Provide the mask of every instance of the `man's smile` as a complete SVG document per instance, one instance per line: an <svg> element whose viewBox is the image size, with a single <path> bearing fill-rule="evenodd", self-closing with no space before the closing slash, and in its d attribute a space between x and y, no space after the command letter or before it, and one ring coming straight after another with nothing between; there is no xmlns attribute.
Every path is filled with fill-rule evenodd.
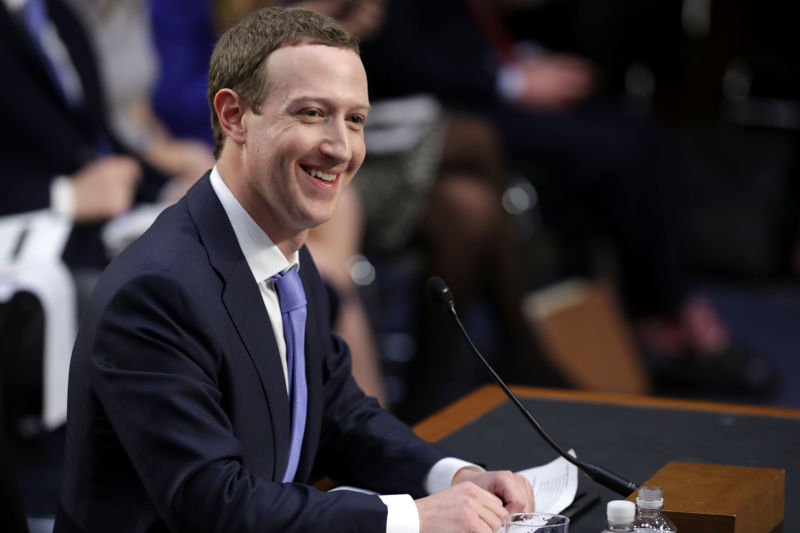
<svg viewBox="0 0 800 533"><path fill-rule="evenodd" d="M322 171L322 170L309 167L301 166L307 173L312 176L326 182L334 182L339 176L339 174Z"/></svg>

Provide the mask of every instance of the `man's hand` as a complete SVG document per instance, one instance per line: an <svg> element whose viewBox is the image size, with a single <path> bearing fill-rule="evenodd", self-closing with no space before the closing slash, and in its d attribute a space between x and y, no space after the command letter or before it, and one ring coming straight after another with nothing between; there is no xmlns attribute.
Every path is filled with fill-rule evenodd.
<svg viewBox="0 0 800 533"><path fill-rule="evenodd" d="M535 503L532 486L525 476L515 474L510 471L482 471L471 468L462 468L453 477L452 486L466 482L470 482L482 488L492 494L502 499L505 504L506 514L535 511Z"/></svg>
<svg viewBox="0 0 800 533"><path fill-rule="evenodd" d="M507 513L500 499L472 482L463 482L427 497L415 501L418 510L420 522L420 533L493 533L502 526L502 519Z"/></svg>
<svg viewBox="0 0 800 533"><path fill-rule="evenodd" d="M136 160L127 156L107 156L88 164L71 176L74 193L74 219L79 222L95 222L109 219L129 209L133 203L135 195L136 185L141 176L141 168Z"/></svg>

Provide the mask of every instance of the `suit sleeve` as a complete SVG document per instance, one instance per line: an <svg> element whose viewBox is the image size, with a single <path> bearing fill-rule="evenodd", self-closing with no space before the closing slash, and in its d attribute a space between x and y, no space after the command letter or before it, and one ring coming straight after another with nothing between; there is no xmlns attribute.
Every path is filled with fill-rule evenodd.
<svg viewBox="0 0 800 533"><path fill-rule="evenodd" d="M244 465L243 450L232 429L218 381L222 366L222 350L213 335L214 327L203 314L204 307L194 294L170 275L161 272L140 276L116 291L101 315L93 342L90 374L99 402L157 512L171 531L202 532L317 531L322 523L327 531L383 532L387 510L378 497L346 492L324 493L306 485L274 483L252 474ZM103 530L101 523L91 530Z"/></svg>
<svg viewBox="0 0 800 533"><path fill-rule="evenodd" d="M444 450L417 437L410 428L378 405L374 398L365 398L354 383L349 383L353 377L348 377L334 386L329 385L326 389L327 404L317 464L317 472L331 477L344 484L364 487L383 494L396 493L407 493L416 498L426 495L423 485L425 477L435 463L448 455Z"/></svg>

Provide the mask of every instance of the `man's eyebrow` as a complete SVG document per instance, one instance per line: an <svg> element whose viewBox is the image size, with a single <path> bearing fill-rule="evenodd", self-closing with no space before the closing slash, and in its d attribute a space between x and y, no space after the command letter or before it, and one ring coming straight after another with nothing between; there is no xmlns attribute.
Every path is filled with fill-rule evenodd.
<svg viewBox="0 0 800 533"><path fill-rule="evenodd" d="M291 106L306 103L313 103L318 102L329 106L334 105L338 105L339 103L336 99L319 95L313 95L309 94L307 95L300 95L289 100L288 105ZM354 103L348 107L348 109L362 111L367 111L371 109L371 105L368 103Z"/></svg>

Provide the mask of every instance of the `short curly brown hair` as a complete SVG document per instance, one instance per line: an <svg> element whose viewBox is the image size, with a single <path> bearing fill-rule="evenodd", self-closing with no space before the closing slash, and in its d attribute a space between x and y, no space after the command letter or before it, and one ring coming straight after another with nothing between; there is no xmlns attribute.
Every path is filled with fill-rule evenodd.
<svg viewBox="0 0 800 533"><path fill-rule="evenodd" d="M302 8L267 7L253 12L223 34L216 45L210 61L208 88L207 94L211 111L211 124L214 135L214 156L219 157L225 136L214 108L213 100L218 91L225 88L233 89L254 112L259 113L261 104L265 99L270 85L262 66L269 54L281 47L303 44L318 44L347 49L360 53L358 38L342 28L331 18Z"/></svg>

